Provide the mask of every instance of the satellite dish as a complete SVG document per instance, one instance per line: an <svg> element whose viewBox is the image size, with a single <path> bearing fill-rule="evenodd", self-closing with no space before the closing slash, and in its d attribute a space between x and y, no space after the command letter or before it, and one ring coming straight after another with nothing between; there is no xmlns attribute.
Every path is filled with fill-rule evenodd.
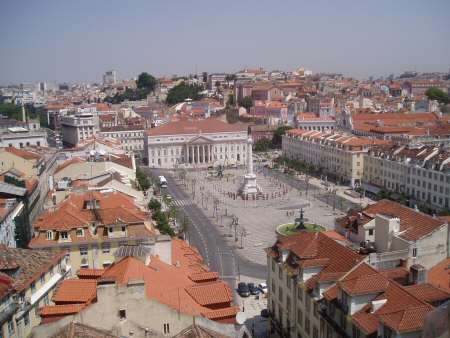
<svg viewBox="0 0 450 338"><path fill-rule="evenodd" d="M244 324L247 318L245 313L243 312L238 312L236 315L236 320L237 324L241 324L240 325Z"/></svg>

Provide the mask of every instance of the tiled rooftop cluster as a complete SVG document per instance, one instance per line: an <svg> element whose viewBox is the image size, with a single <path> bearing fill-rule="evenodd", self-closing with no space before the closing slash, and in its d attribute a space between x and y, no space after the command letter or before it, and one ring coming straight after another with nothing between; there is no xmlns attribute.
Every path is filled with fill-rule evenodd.
<svg viewBox="0 0 450 338"><path fill-rule="evenodd" d="M41 309L41 314L47 322L60 318L65 315L77 313L96 300L97 285L115 284L119 287L125 287L135 282L144 282L146 296L183 313L196 316L202 316L215 321L232 323L238 310L233 304L233 296L232 291L228 285L219 279L218 273L210 271L203 261L198 251L182 240L173 238L172 243L172 264L165 263L157 256L150 256L150 262L147 266L141 258L132 256L122 257L111 266L104 270L98 269L80 269L77 274L79 279L64 280L60 285L53 298L55 305L46 306Z"/></svg>
<svg viewBox="0 0 450 338"><path fill-rule="evenodd" d="M127 233L129 237L145 237L153 234L153 229L145 224L149 219L149 215L136 206L132 198L122 193L116 192L99 192L94 191L83 193L73 193L68 196L69 197L53 210L46 211L39 217L34 225L35 232L35 236L30 243L30 247L46 246L52 242L56 243L60 240L65 239L60 237L62 231L67 233L72 242L79 242L86 243L91 241L106 240L108 237L108 226L120 223L127 226ZM77 234L76 231L82 229L83 231Z"/></svg>

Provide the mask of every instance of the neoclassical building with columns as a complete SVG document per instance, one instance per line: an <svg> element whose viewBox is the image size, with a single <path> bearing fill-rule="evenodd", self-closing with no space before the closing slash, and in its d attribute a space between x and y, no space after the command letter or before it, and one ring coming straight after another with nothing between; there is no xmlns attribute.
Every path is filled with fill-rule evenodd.
<svg viewBox="0 0 450 338"><path fill-rule="evenodd" d="M247 126L242 124L229 124L213 118L202 120L183 120L175 122L171 122L151 129L147 131L144 141L144 145L149 167L154 168L165 168L169 169L178 167L195 168L223 165L243 165L246 163L247 131Z"/></svg>

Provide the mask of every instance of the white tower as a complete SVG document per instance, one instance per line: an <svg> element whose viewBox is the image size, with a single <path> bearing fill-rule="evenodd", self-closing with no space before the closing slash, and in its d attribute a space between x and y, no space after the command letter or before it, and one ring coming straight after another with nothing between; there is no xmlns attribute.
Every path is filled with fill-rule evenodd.
<svg viewBox="0 0 450 338"><path fill-rule="evenodd" d="M242 188L241 189L241 193L245 195L248 194L254 194L259 193L260 189L257 184L256 180L256 176L253 172L252 146L253 142L251 136L249 136L247 140L247 172L244 176L244 184Z"/></svg>

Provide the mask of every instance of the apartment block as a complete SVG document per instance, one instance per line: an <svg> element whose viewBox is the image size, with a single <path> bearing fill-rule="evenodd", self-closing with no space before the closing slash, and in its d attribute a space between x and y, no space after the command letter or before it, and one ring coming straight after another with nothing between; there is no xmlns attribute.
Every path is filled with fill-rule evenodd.
<svg viewBox="0 0 450 338"><path fill-rule="evenodd" d="M282 140L282 151L284 156L290 159L296 160L312 164L319 170L330 177L354 187L360 185L363 177L364 161L364 156L373 145L386 143L386 141L368 139L363 137L349 136L343 134L331 132L312 131L300 129L293 129L288 131Z"/></svg>

